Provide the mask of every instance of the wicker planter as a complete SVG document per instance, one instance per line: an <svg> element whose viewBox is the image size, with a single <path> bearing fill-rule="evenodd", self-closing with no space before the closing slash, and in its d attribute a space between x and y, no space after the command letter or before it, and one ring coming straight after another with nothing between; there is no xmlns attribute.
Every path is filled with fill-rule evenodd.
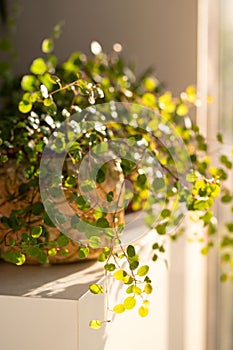
<svg viewBox="0 0 233 350"><path fill-rule="evenodd" d="M16 164L16 161L12 159L5 164L0 171L0 187L1 191L0 204L0 244L1 258L4 259L4 253L13 250L22 252L22 247L21 242L23 234L30 234L31 227L35 225L42 225L48 233L47 242L56 241L61 232L55 227L49 227L44 222L41 215L30 215L30 208L41 200L38 187L33 188L29 188L25 191L22 190L25 183L25 171L23 167ZM113 159L106 164L106 178L104 182L97 185L97 192L100 198L106 198L107 193L112 192L115 199L119 194L119 185L123 180L123 174L121 169L117 163L118 161ZM78 243L70 239L68 244L64 248L67 250L66 255L61 254L60 249L57 247L57 254L52 256L48 254L50 248L49 244L45 244L43 248L47 255L49 263L54 264L75 262L81 260L78 255L78 251L79 247ZM13 228L8 226L7 221L12 215L12 211L17 211L24 208L28 208L27 224L19 228ZM93 215L94 209L88 210L88 214L81 211L71 202L70 205L75 212L83 219L87 219L91 222L97 221ZM123 209L114 214L117 222L116 226L124 222L124 211ZM95 259L101 251L101 248L97 249L90 248L89 256L85 259ZM38 263L37 259L26 255L26 263L30 264L34 264ZM113 212L106 215L110 227L113 227ZM68 199L72 193L71 189L64 191L65 195ZM123 197L122 189L120 195Z"/></svg>

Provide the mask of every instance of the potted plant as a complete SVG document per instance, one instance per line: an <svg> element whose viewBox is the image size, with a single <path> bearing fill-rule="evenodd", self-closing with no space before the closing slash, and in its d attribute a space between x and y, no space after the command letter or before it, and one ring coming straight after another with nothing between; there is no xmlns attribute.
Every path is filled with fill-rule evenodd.
<svg viewBox="0 0 233 350"><path fill-rule="evenodd" d="M221 280L232 279L232 240L233 222L226 222L224 235L218 239L216 221L212 208L216 198L220 196L221 202L227 205L232 203L232 191L224 184L232 165L230 156L221 153L219 166L214 165L208 153L208 146L198 127L189 117L189 110L197 105L198 97L194 87L190 86L175 99L169 91L164 92L162 86L149 69L138 78L131 67L120 57L121 45L115 44L111 53L105 55L99 43L93 42L91 46L93 57L88 59L83 53L75 52L63 63L59 65L53 51L55 38L61 30L56 26L51 36L42 42L43 56L33 60L29 72L20 79L10 78L6 67L1 74L6 79L1 91L5 93L4 106L1 112L0 128L1 196L0 200L1 216L0 246L2 259L20 265L26 262L39 263L73 261L96 256L104 265L104 270L126 285L128 295L123 304L116 305L112 311L120 313L135 306L137 296L143 297L138 313L143 317L148 314L148 296L152 291L151 279L148 274L149 267L141 264L133 243L124 244L125 212L144 212L143 219L149 230L155 230L155 240L151 247L154 262L166 247L157 241L158 235L175 240L178 236L180 223L186 210L202 221L207 233L200 248L204 254L214 245L220 245L225 268ZM104 293L102 286L95 284L90 286L91 293ZM97 329L103 324L100 320L92 320L90 326ZM217 140L220 144L224 141L219 133ZM122 268L122 261L127 265Z"/></svg>

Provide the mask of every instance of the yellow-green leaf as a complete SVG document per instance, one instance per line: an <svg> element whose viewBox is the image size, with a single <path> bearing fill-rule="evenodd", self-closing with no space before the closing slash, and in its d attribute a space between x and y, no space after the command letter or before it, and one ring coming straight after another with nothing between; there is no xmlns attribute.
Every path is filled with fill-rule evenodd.
<svg viewBox="0 0 233 350"><path fill-rule="evenodd" d="M103 292L103 287L101 285L97 284L93 284L89 286L89 290L94 294L102 294Z"/></svg>
<svg viewBox="0 0 233 350"><path fill-rule="evenodd" d="M89 326L93 329L97 330L102 326L102 322L99 320L91 320L89 324Z"/></svg>
<svg viewBox="0 0 233 350"><path fill-rule="evenodd" d="M188 107L186 105L182 104L180 104L177 108L177 109L176 111L177 115L181 116L185 116L188 112Z"/></svg>
<svg viewBox="0 0 233 350"><path fill-rule="evenodd" d="M32 237L35 238L39 238L41 236L42 232L42 226L34 226L33 228L32 226L31 233Z"/></svg>
<svg viewBox="0 0 233 350"><path fill-rule="evenodd" d="M118 313L123 313L125 310L125 306L122 304L118 304L114 306L113 310L114 312L120 314Z"/></svg>
<svg viewBox="0 0 233 350"><path fill-rule="evenodd" d="M149 283L148 282L145 286L144 290L146 294L151 294L153 289L151 284Z"/></svg>
<svg viewBox="0 0 233 350"><path fill-rule="evenodd" d="M142 317L146 317L148 315L149 311L149 309L147 307L143 306L141 306L138 311L139 315Z"/></svg>
<svg viewBox="0 0 233 350"><path fill-rule="evenodd" d="M134 308L136 304L136 300L135 297L127 297L124 301L123 306L124 304L125 309L129 310Z"/></svg>
<svg viewBox="0 0 233 350"><path fill-rule="evenodd" d="M150 107L154 107L156 103L156 100L155 96L151 93L145 93L142 97L142 101L144 105Z"/></svg>
<svg viewBox="0 0 233 350"><path fill-rule="evenodd" d="M52 52L54 47L53 41L50 37L49 39L44 39L42 43L42 51L45 53L50 53Z"/></svg>
<svg viewBox="0 0 233 350"><path fill-rule="evenodd" d="M27 75L23 76L23 77L21 81L21 86L24 91L33 91L35 87L36 80L37 78L35 76L31 75Z"/></svg>
<svg viewBox="0 0 233 350"><path fill-rule="evenodd" d="M123 280L126 275L127 275L125 271L123 270L118 270L113 274L115 275L113 275L116 280Z"/></svg>
<svg viewBox="0 0 233 350"><path fill-rule="evenodd" d="M49 250L48 253L49 256L55 256L57 252L56 248L53 248Z"/></svg>
<svg viewBox="0 0 233 350"><path fill-rule="evenodd" d="M33 61L31 66L30 69L33 74L40 75L44 74L47 70L47 66L45 62L42 58L38 58Z"/></svg>
<svg viewBox="0 0 233 350"><path fill-rule="evenodd" d="M146 89L146 90L151 91L153 91L156 87L156 83L157 83L155 79L151 77L149 77L144 80L144 85Z"/></svg>
<svg viewBox="0 0 233 350"><path fill-rule="evenodd" d="M27 113L31 111L32 107L32 103L23 100L19 102L18 108L21 113Z"/></svg>
<svg viewBox="0 0 233 350"><path fill-rule="evenodd" d="M24 254L20 253L19 252L19 257L18 255L16 265L21 266L19 265L23 265L26 260L26 258Z"/></svg>
<svg viewBox="0 0 233 350"><path fill-rule="evenodd" d="M148 273L149 269L149 266L148 265L144 265L142 266L138 269L137 274L139 276L144 276Z"/></svg>
<svg viewBox="0 0 233 350"><path fill-rule="evenodd" d="M142 292L141 288L136 286L133 286L133 293L137 295L140 295Z"/></svg>

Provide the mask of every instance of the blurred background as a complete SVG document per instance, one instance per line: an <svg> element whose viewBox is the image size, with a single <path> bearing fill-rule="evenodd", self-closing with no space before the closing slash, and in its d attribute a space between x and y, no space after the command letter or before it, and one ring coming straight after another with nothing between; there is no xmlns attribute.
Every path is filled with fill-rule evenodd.
<svg viewBox="0 0 233 350"><path fill-rule="evenodd" d="M6 21L15 12L16 23L13 27L13 40L18 55L14 63L14 72L21 74L27 73L32 60L40 55L41 41L49 35L56 23L64 21L63 33L57 42L55 51L62 62L74 51L78 49L90 55L90 43L94 40L99 41L106 52L111 51L113 44L117 42L123 46L123 56L134 63L138 73L149 67L154 67L158 79L164 83L165 87L177 95L188 85L192 84L196 85L203 102L196 115L196 121L211 143L217 132L222 132L227 145L233 142L233 0L147 0L143 1L137 0L100 0L96 2L92 0L38 0L0 0L2 19L0 27L1 36L8 34L9 30ZM219 283L219 258L217 253L211 253L208 259L201 257L198 251L182 240L170 248L169 257L169 271L162 287L165 291L159 295L166 314L166 322L153 327L167 327L160 332L166 335L166 339L159 349L164 350L233 350L233 289L231 283ZM213 96L214 102L207 106L206 99L208 95ZM220 222L224 213L217 208Z"/></svg>

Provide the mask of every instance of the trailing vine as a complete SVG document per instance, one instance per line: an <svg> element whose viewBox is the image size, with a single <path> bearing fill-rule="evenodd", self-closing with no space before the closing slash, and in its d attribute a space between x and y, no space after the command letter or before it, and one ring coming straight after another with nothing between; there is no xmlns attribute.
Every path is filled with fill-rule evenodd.
<svg viewBox="0 0 233 350"><path fill-rule="evenodd" d="M120 313L138 306L138 314L144 318L149 312L149 296L153 289L148 266L140 263L140 258L133 244L124 245L121 241L125 226L121 219L121 212L136 212L141 210L145 212L144 220L149 230L155 230L155 241L151 246L153 261L157 261L166 249L166 240L175 240L179 236L182 217L176 207L182 206L202 222L205 233L203 237L195 236L189 238L200 240L200 250L204 255L214 246L220 249L222 264L221 280L233 280L233 224L231 219L224 224L223 234L219 236L217 222L213 208L216 198L229 210L229 218L232 217L232 189L226 185L232 168L232 153L221 153L217 166L208 152L208 143L189 116L190 109L197 107L199 101L195 87L190 86L175 99L169 91L164 92L157 78L149 70L138 77L119 55L119 45L108 55L103 52L101 46L96 42L92 48L94 56L90 58L79 52L75 52L62 64L57 64L57 58L54 53L54 42L60 31L59 24L50 36L42 42L42 56L32 61L29 73L18 79L5 73L4 68L0 73L5 81L1 90L7 92L0 122L0 160L2 167L4 194L0 200L1 215L0 220L1 229L0 238L1 258L14 264L21 265L31 258L33 262L48 263L52 257L68 255L72 244L77 248L72 254L80 259L88 258L90 251L97 251L98 261L104 264L105 285L93 284L88 287L93 294L108 294L108 280L110 275L126 286L126 296L123 302L111 307L107 299L106 320L92 320L89 325L97 330L103 323L111 320L110 312ZM80 184L78 177L79 165L88 153L90 164L98 163L98 153L118 151L119 145L117 141L120 137L124 155L113 160L119 163L123 178L117 196L112 190L104 193L108 205L113 207L110 217L103 207L96 208L84 195L107 181L108 161L97 167L94 182L88 178ZM51 197L47 202L40 198L39 177L47 178L46 168L39 168L43 153L54 131L58 131L49 152L58 159L65 151L67 144L77 136L68 151L62 177L50 189ZM77 209L77 215L71 218L69 229L78 231L85 222L91 227L85 231L86 241L73 241L61 231L54 239L49 233L56 225L44 208L52 197L51 210L55 212L57 225L62 228L66 222L65 214L52 203L58 201L59 195L58 188L63 190L70 205ZM122 119L108 120L101 129L96 120L87 120L90 113L102 112L107 104L112 108L111 112L113 116L118 112L118 103L122 104L124 111ZM146 170L150 167L146 160L151 157L164 175L154 177ZM183 150L173 139L178 134L184 145ZM223 143L222 134L217 134L216 142L220 147ZM191 168L185 169L185 153L190 160ZM136 162L135 153L136 148L141 146L141 152ZM153 207L160 207L159 217L154 213ZM156 240L158 236L164 237L164 244ZM60 133L60 125L66 125L67 129ZM168 146L162 134L168 135ZM131 191L127 186L128 181L133 185ZM78 120L71 119L76 112ZM137 123L130 117L136 115ZM178 154L178 161L172 156ZM82 131L77 131L80 124Z"/></svg>

